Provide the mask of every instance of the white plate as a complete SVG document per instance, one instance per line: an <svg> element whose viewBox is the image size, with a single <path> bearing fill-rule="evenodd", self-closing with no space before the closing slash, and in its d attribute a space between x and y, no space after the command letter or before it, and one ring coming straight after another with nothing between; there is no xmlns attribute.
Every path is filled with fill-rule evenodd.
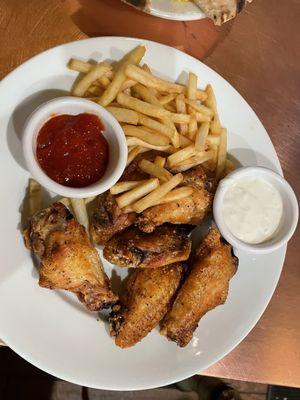
<svg viewBox="0 0 300 400"><path fill-rule="evenodd" d="M187 2L182 2L174 0L150 0L149 13L154 16L166 19L184 21L189 21L202 19L206 17L204 13L200 9L200 8L191 1Z"/></svg>
<svg viewBox="0 0 300 400"><path fill-rule="evenodd" d="M51 374L66 380L89 387L120 390L144 389L169 384L199 372L216 362L235 347L250 331L262 314L270 299L278 281L285 256L285 247L271 254L254 257L244 252L237 252L240 262L237 274L231 279L229 296L225 304L208 313L201 321L190 344L182 349L168 341L155 330L136 346L127 350L122 350L115 346L104 323L97 320L97 314L89 313L77 300L75 296L62 291L52 291L38 287L38 275L29 253L24 246L20 230L21 207L29 175L24 167L20 139L25 119L33 109L43 101L68 92L77 74L67 69L66 64L71 57L79 57L83 59L118 59L142 41L118 37L103 37L74 42L51 49L26 62L6 77L0 84L0 121L1 221L0 253L1 257L0 280L0 336L11 348L28 361ZM175 49L153 42L144 41L148 49L145 59L155 73L171 80L184 79L187 71L195 71L201 78L201 86L211 82L216 93L222 123L228 128L230 153L244 165L261 165L282 173L276 153L266 131L251 108L232 86L215 72L197 60ZM106 265L107 272L111 273L111 267ZM114 268L119 275L120 269Z"/></svg>

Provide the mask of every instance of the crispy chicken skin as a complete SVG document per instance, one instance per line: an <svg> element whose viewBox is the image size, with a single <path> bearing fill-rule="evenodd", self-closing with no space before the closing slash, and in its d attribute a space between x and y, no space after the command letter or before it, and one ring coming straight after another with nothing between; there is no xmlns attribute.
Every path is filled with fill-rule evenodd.
<svg viewBox="0 0 300 400"><path fill-rule="evenodd" d="M168 339L176 342L179 346L184 347L190 342L194 331L197 327L199 321L208 311L225 302L227 297L230 280L237 270L238 260L232 253L232 249L230 245L222 241L220 234L216 229L211 229L200 245L191 264L190 273L179 291L172 307L163 320L161 326L161 334L165 335Z"/></svg>
<svg viewBox="0 0 300 400"><path fill-rule="evenodd" d="M121 209L118 206L113 195L111 195L109 191L97 196L97 203L92 215L91 220L91 226L90 231L92 238L94 242L100 245L104 245L115 233L120 232L131 225L134 221L136 217L136 213L123 213Z"/></svg>
<svg viewBox="0 0 300 400"><path fill-rule="evenodd" d="M146 336L160 321L166 313L181 281L183 273L183 266L180 264L172 264L172 265L159 268L138 269L133 272L128 279L124 296L121 297L120 303L113 306L113 310L110 316L110 327L111 335L115 337L115 342L118 347L125 348L133 346Z"/></svg>
<svg viewBox="0 0 300 400"><path fill-rule="evenodd" d="M208 191L210 184L202 167L198 166L185 173L183 173L184 177L183 185L192 186L194 190L192 195L183 199L151 207L138 216L134 223L143 231L146 232L152 232L157 227L167 222L174 224L187 224L200 225L202 221L211 208L213 198L213 194Z"/></svg>
<svg viewBox="0 0 300 400"><path fill-rule="evenodd" d="M90 310L95 311L115 303L118 297L111 291L109 281L103 269L96 249L92 246L84 227L77 222L67 208L62 203L54 203L49 207L34 214L30 221L29 226L24 232L25 245L41 258L39 273L39 285L46 288L53 289L64 289L75 293L83 304Z"/></svg>
<svg viewBox="0 0 300 400"><path fill-rule="evenodd" d="M125 231L116 235L105 245L103 253L104 257L110 262L121 267L142 268L157 268L177 262L187 260L190 254L191 248L191 239L187 236L188 230L184 227L178 227L169 225L165 225L157 228L154 233L144 233L135 227L131 227Z"/></svg>

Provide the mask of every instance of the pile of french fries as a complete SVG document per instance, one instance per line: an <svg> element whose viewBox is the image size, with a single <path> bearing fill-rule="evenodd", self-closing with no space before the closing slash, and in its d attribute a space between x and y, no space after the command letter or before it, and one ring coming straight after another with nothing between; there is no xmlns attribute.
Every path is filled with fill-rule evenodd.
<svg viewBox="0 0 300 400"><path fill-rule="evenodd" d="M227 158L227 131L221 125L218 113L215 95L210 84L204 90L198 88L198 78L193 72L189 72L187 85L170 82L155 76L146 64L141 65L141 61L147 49L141 45L132 50L119 61L113 64L105 61L94 64L76 59L70 59L68 67L83 74L82 78L75 83L72 91L73 95L87 98L101 105L111 112L121 125L127 138L128 152L127 166L140 154L153 149L163 153L152 162L142 158L138 166L151 177L145 181L119 182L111 188L111 193L116 196L117 204L126 212L142 212L149 207L190 196L193 188L182 186L183 178L181 173L201 164L214 173L218 180L235 167ZM77 209L76 200L71 200L73 208ZM86 203L81 200L81 205Z"/></svg>

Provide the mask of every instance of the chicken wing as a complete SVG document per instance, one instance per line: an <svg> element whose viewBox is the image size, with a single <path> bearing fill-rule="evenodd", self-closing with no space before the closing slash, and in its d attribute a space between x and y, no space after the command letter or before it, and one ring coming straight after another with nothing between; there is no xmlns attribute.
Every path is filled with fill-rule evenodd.
<svg viewBox="0 0 300 400"><path fill-rule="evenodd" d="M174 224L187 224L200 225L202 221L211 208L213 198L213 194L208 191L210 184L202 167L199 166L183 174L184 178L183 185L192 186L194 190L191 196L175 201L160 205L154 206L146 210L136 218L135 223L143 232L152 232L157 227L167 222Z"/></svg>
<svg viewBox="0 0 300 400"><path fill-rule="evenodd" d="M183 273L183 268L181 264L172 264L172 265L159 268L139 269L134 271L132 275L128 278L126 289L124 296L120 298L120 303L113 306L113 310L110 316L110 327L111 335L115 337L115 341L116 345L122 348L130 347L134 345L146 336L160 321L166 313L181 281Z"/></svg>
<svg viewBox="0 0 300 400"><path fill-rule="evenodd" d="M117 302L117 296L111 291L109 281L102 267L100 259L96 249L92 246L84 227L77 222L67 208L62 203L54 203L49 207L38 212L31 218L29 226L24 232L25 245L41 258L39 273L39 285L46 288L52 289L56 288L63 289L76 293L81 302L85 304L88 309L95 311Z"/></svg>
<svg viewBox="0 0 300 400"><path fill-rule="evenodd" d="M230 280L237 270L238 260L233 254L231 246L222 240L219 233L216 229L211 229L200 245L192 262L190 272L179 292L171 309L167 314L162 322L161 329L161 333L171 340L175 341L179 346L183 347L187 345L191 339L194 331L197 327L199 321L205 313L226 301Z"/></svg>
<svg viewBox="0 0 300 400"><path fill-rule="evenodd" d="M145 233L134 227L132 227L121 233L116 235L105 245L103 253L104 257L110 262L121 267L144 268L157 268L177 262L187 260L191 250L191 240L187 235L188 231L186 227L179 227L168 225L157 228L154 233Z"/></svg>

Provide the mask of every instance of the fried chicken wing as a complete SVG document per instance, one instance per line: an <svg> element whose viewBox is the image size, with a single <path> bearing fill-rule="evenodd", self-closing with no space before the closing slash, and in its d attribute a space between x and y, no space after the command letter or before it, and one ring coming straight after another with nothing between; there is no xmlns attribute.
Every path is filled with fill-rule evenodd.
<svg viewBox="0 0 300 400"><path fill-rule="evenodd" d="M157 268L177 262L187 260L191 250L191 240L187 235L188 231L186 227L179 227L168 225L157 228L153 233L144 233L135 227L131 227L122 233L115 235L112 239L108 241L104 248L103 255L110 262L121 267L144 268Z"/></svg>
<svg viewBox="0 0 300 400"><path fill-rule="evenodd" d="M38 212L31 218L29 226L24 233L25 245L41 258L39 273L39 285L46 288L53 289L64 289L75 293L81 302L85 304L88 309L95 311L117 302L117 296L111 291L109 281L102 267L100 259L96 249L92 246L84 227L77 222L67 208L61 203L54 203L49 207Z"/></svg>
<svg viewBox="0 0 300 400"><path fill-rule="evenodd" d="M197 327L199 321L208 311L225 302L227 297L230 280L237 270L238 260L232 253L232 249L230 245L222 241L220 234L216 229L211 229L200 245L192 262L190 273L179 291L177 296L171 309L167 314L162 322L161 329L161 333L171 340L175 341L179 346L184 347L190 342L194 331Z"/></svg>
<svg viewBox="0 0 300 400"><path fill-rule="evenodd" d="M95 208L92 214L91 221L91 226L90 230L92 238L94 242L100 245L104 245L115 233L120 232L131 225L134 221L136 217L136 213L124 213L118 206L113 195L111 195L109 191L97 196L97 203Z"/></svg>
<svg viewBox="0 0 300 400"><path fill-rule="evenodd" d="M152 232L157 227L167 222L174 224L188 224L199 225L210 210L212 205L213 195L207 189L209 188L210 184L202 167L199 166L183 174L184 178L183 185L192 186L194 190L191 196L175 201L151 207L138 216L135 223L139 228L145 232Z"/></svg>
<svg viewBox="0 0 300 400"><path fill-rule="evenodd" d="M172 265L159 268L139 269L134 271L132 275L128 278L125 294L120 298L120 303L113 306L113 310L110 316L110 325L111 335L115 337L115 342L117 346L124 348L133 346L146 336L160 321L166 313L181 281L183 273L183 268L181 264L172 264Z"/></svg>

